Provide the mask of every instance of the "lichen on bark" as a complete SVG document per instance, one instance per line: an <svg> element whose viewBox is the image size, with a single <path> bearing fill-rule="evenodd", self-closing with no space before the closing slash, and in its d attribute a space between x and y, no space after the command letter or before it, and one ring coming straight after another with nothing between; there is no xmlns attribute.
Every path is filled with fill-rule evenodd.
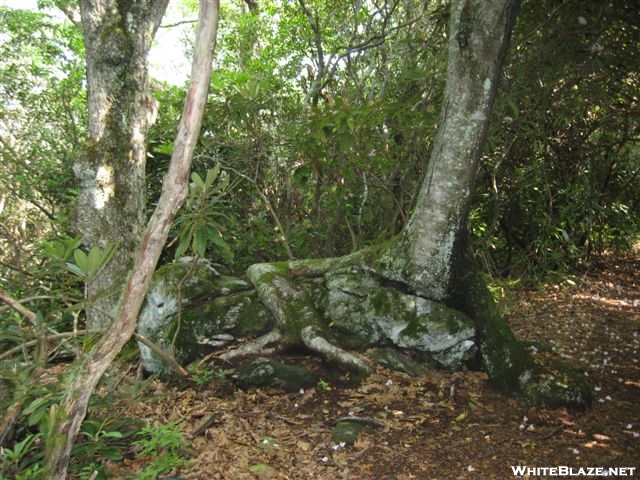
<svg viewBox="0 0 640 480"><path fill-rule="evenodd" d="M146 135L154 117L154 107L149 88L147 54L168 0L155 0L139 6L139 2L116 2L104 0L97 2L79 2L86 50L88 103L88 136L83 155L76 159L73 169L80 186L74 217L75 230L82 236L86 247L116 245L118 252L106 266L88 282L87 294L89 302L88 321L90 328L104 329L111 323L138 244L142 236L146 222L145 190Z"/></svg>

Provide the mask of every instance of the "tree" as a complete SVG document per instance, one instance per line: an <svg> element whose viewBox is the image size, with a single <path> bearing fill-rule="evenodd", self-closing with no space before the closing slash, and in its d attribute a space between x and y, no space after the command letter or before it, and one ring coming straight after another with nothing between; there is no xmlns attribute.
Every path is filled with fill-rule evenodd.
<svg viewBox="0 0 640 480"><path fill-rule="evenodd" d="M131 268L134 253L142 236L146 222L146 194L145 173L147 132L155 117L157 108L149 89L147 55L169 0L121 2L113 0L79 0L79 11L75 10L70 2L57 2L84 33L88 96L88 139L83 153L77 157L73 170L80 186L75 213L75 229L83 238L85 245L103 247L114 245L118 252L108 264L88 283L87 294L90 304L88 311L88 323L91 328L105 328L112 322L114 307L118 304L124 279Z"/></svg>
<svg viewBox="0 0 640 480"><path fill-rule="evenodd" d="M452 2L448 38L448 63L445 89L439 129L422 187L411 218L400 234L386 243L363 249L342 257L257 264L250 266L247 275L259 299L276 321L273 330L238 349L223 355L223 359L269 351L275 346L302 346L316 353L326 360L358 375L367 374L367 363L342 342L343 332L335 327L368 316L360 307L366 303L368 309L392 311L382 327L357 324L355 328L394 331L427 328L404 319L415 318L419 311L435 310L434 301L464 313L474 321L480 363L494 385L502 390L520 394L532 402L586 406L590 400L589 391L584 381L569 368L559 364L544 368L538 365L517 340L502 318L471 253L468 231L469 210L481 153L485 142L493 103L518 3L508 0L481 1L459 0ZM332 301L331 285L339 300L330 312L323 304ZM330 290L326 296L314 295L317 288ZM310 287L303 282L310 279L322 279ZM410 305L408 316L403 316L403 303Z"/></svg>
<svg viewBox="0 0 640 480"><path fill-rule="evenodd" d="M136 327L138 314L168 235L174 216L187 195L190 168L206 103L219 13L219 2L215 0L201 0L200 5L199 23L190 85L169 170L164 182L162 195L136 251L135 261L114 321L87 357L79 360L78 369L71 375L62 405L52 409L50 432L47 442L44 469L48 479L65 479L72 446L86 414L88 402L98 382L117 354L133 334ZM92 12L101 14L104 23L110 24L123 13L107 9ZM157 5L142 2L135 13L139 15L157 14ZM118 106L108 103L93 104L95 108L105 108L114 116ZM92 112L99 117L104 116L104 111ZM129 88L140 87L139 83L133 82ZM98 18L91 18L89 22L96 22ZM150 10L144 10L145 4ZM126 85L120 84L122 90ZM147 125L143 120L141 126Z"/></svg>

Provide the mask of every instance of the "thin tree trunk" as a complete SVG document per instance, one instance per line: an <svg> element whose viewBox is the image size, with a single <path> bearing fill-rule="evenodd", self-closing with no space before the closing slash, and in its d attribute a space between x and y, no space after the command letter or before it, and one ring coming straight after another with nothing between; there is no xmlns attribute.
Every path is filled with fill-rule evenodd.
<svg viewBox="0 0 640 480"><path fill-rule="evenodd" d="M199 25L193 62L191 80L168 174L164 181L161 197L143 238L115 320L72 377L60 411L52 411L54 421L47 443L44 465L47 479L65 480L72 447L86 413L89 400L99 380L117 354L134 333L138 315L174 217L188 192L188 177L206 103L211 72L211 66L219 14L219 0L200 0Z"/></svg>

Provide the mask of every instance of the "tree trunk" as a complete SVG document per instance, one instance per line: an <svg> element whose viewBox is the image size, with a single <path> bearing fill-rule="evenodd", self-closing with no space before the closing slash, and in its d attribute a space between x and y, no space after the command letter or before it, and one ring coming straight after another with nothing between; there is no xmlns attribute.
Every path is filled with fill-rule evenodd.
<svg viewBox="0 0 640 480"><path fill-rule="evenodd" d="M155 101L150 94L147 55L169 0L134 1L126 2L111 0L81 0L79 4L84 35L87 67L88 115L88 138L84 155L77 159L73 169L80 187L75 214L75 227L88 247L115 244L118 250L106 267L87 283L87 296L91 304L88 310L88 327L94 329L105 329L111 322L127 275L131 268L134 253L143 234L146 221L146 193L145 173L147 132L155 117Z"/></svg>
<svg viewBox="0 0 640 480"><path fill-rule="evenodd" d="M453 278L454 257L460 244L466 241L468 214L481 152L485 143L492 107L517 9L517 0L461 0L452 2L449 32L447 77L440 123L424 182L409 222L401 234L397 247L383 261L389 276L407 283L412 290L433 300L446 301Z"/></svg>
<svg viewBox="0 0 640 480"><path fill-rule="evenodd" d="M137 250L134 266L115 320L88 356L82 360L77 370L70 378L62 406L52 409L50 434L47 440L44 465L47 479L65 479L72 447L86 413L89 400L99 380L120 350L133 334L137 323L137 318L157 263L169 233L173 218L187 195L190 169L207 99L219 12L219 0L201 0L200 5L199 23L190 85L168 173L165 179L160 199Z"/></svg>

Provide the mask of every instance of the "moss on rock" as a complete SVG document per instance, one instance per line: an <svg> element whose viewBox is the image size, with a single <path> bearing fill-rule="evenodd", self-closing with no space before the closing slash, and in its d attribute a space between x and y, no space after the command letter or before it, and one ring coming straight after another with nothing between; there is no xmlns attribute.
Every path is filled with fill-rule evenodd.
<svg viewBox="0 0 640 480"><path fill-rule="evenodd" d="M237 374L238 384L242 389L259 388L279 388L288 392L296 392L302 389L313 387L319 380L318 375L300 366L288 365L273 359L260 357L239 368Z"/></svg>

